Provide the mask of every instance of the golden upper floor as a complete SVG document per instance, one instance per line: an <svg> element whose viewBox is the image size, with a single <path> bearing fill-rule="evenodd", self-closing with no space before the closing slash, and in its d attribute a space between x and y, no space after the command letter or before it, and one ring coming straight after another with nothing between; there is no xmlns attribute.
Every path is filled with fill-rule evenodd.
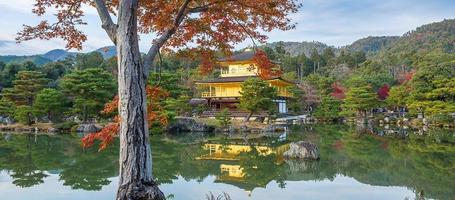
<svg viewBox="0 0 455 200"><path fill-rule="evenodd" d="M241 77L222 77L215 79L197 82L197 86L198 85L201 92L201 97L209 98L210 97L241 97L241 85L246 79L252 76L243 76ZM279 97L292 97L292 92L291 94L290 87L294 84L277 77L266 80L271 87L275 87L277 91Z"/></svg>

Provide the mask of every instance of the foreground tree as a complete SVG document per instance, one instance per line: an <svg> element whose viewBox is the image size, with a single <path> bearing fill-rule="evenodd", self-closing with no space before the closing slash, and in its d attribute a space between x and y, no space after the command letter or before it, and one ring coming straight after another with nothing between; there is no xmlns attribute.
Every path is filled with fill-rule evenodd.
<svg viewBox="0 0 455 200"><path fill-rule="evenodd" d="M290 22L288 15L297 11L300 5L296 0L199 0L152 1L140 0L118 0L114 1L94 0L37 0L33 12L40 16L45 14L47 9L52 8L58 11L56 23L43 21L35 27L25 26L23 31L19 33L18 40L28 40L36 38L45 39L60 37L67 41L67 48L80 48L87 37L77 27L85 24L84 19L83 4L87 4L96 8L101 19L103 27L111 40L117 46L119 111L120 119L120 169L119 188L116 199L163 199L164 196L152 179L151 166L151 158L148 131L145 87L148 71L156 56L162 47L183 47L190 43L194 43L198 52L204 56L203 66L211 69L210 61L214 60L213 49L219 49L224 52L228 52L235 45L249 37L264 42L267 38L260 30L268 32L274 29L288 30L294 27ZM143 60L139 51L138 32L157 36ZM117 23L112 22L111 14L116 15Z"/></svg>
<svg viewBox="0 0 455 200"><path fill-rule="evenodd" d="M269 86L267 82L262 80L258 78L248 78L241 86L241 95L239 105L241 108L250 112L245 121L249 121L252 115L260 111L267 111L274 107L273 104L274 104L273 100L277 97L277 92L275 88Z"/></svg>

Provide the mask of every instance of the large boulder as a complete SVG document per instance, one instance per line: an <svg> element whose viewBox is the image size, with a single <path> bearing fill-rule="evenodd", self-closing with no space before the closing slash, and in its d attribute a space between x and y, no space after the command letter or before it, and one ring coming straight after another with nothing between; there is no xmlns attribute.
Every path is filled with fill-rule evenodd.
<svg viewBox="0 0 455 200"><path fill-rule="evenodd" d="M188 117L177 117L173 123L168 126L168 132L172 133L187 132L213 132L215 129L215 127L202 123L198 123L194 118Z"/></svg>
<svg viewBox="0 0 455 200"><path fill-rule="evenodd" d="M299 159L305 159L318 160L319 158L319 151L316 145L312 143L304 141L297 141L299 142L294 142L290 144L290 149L283 154L284 158Z"/></svg>
<svg viewBox="0 0 455 200"><path fill-rule="evenodd" d="M81 124L77 127L76 131L82 133L92 133L100 131L102 128L103 127L98 126L95 124Z"/></svg>

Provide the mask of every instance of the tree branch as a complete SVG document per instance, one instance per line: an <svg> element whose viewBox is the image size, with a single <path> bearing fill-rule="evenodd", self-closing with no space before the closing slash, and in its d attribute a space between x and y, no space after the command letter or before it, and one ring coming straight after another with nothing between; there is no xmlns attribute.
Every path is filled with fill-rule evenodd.
<svg viewBox="0 0 455 200"><path fill-rule="evenodd" d="M218 3L223 2L221 1L217 1L203 5L191 8L188 9L188 13L198 13L205 12L212 6L217 4ZM229 0L225 2L231 2L235 0Z"/></svg>
<svg viewBox="0 0 455 200"><path fill-rule="evenodd" d="M117 25L114 23L110 15L104 0L94 0L95 6L96 8L102 23L102 27L106 32L113 43L116 44Z"/></svg>
<svg viewBox="0 0 455 200"><path fill-rule="evenodd" d="M144 59L145 75L147 78L151 67L153 64L154 59L159 51L160 49L169 38L175 33L188 12L187 7L188 9L188 4L193 0L186 0L183 4L179 9L176 16L173 26L169 29L164 32L158 39L154 41L152 46L149 50L147 54Z"/></svg>

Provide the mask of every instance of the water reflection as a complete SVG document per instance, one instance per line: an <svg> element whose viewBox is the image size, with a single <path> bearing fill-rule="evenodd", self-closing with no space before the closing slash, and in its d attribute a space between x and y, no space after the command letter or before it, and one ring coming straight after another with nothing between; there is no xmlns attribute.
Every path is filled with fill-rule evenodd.
<svg viewBox="0 0 455 200"><path fill-rule="evenodd" d="M249 139L215 135L209 136L188 134L183 136L152 136L153 164L154 176L161 185L189 184L194 181L206 184L207 180L213 180L206 191L210 191L217 184L225 184L239 188L247 195L261 188L272 191L268 186L273 183L279 188L291 189L297 184L303 186L309 181L320 181L339 182L341 177L350 177L363 184L362 187L383 186L392 186L405 187L413 191L415 198L422 196L427 198L450 199L455 195L453 188L455 184L455 140L452 132L441 130L428 130L423 135L418 133L418 130L375 127L368 131L357 131L345 126L316 126L312 127L296 127L286 134L272 135L263 138ZM0 170L8 174L11 184L24 188L49 184L45 181L50 177L57 176L61 185L68 186L75 190L79 189L87 191L105 191L105 186L115 184L111 182L117 175L118 167L118 145L113 145L103 152L98 152L94 149L81 149L78 136L40 136L3 134L0 138ZM291 141L306 140L319 144L321 161L299 161L285 160L282 155ZM348 189L359 189L358 186L347 185ZM337 197L335 192L333 198Z"/></svg>

